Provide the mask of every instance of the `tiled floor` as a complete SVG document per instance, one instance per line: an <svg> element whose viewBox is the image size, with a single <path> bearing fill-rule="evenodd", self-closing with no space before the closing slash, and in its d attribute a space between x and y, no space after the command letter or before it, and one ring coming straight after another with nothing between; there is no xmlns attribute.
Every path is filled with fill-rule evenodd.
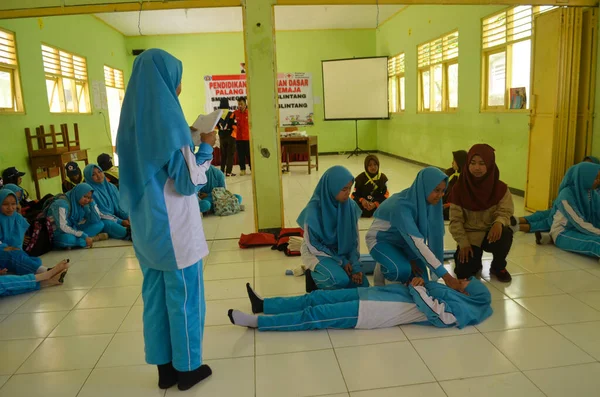
<svg viewBox="0 0 600 397"><path fill-rule="evenodd" d="M250 178L231 179L229 189L246 197L247 212L227 218L205 217L204 222L212 252L205 262L207 312L203 359L214 369L213 377L185 394L174 389L164 392L156 388L156 369L144 363L141 313L144 307L140 295L141 275L132 248L110 240L91 250L69 252L72 267L63 286L0 300L0 397L42 396L47 397L96 397L197 396L218 397L251 396L264 397L309 396L338 397L383 397L412 396L433 397L504 396L517 397L558 396L599 396L600 382L600 266L599 261L565 253L552 246L535 246L532 236L517 235L508 265L514 276L512 284L500 284L483 273L493 298L494 315L479 326L462 329L440 329L410 325L374 331L335 330L299 333L262 333L231 326L225 313L229 307L250 310L243 285L250 281L263 296L302 294L304 279L285 276L284 271L300 263L268 248L239 251L235 238L242 232L253 232ZM309 197L320 174L307 175L299 167L283 178L287 224L291 224ZM393 159L382 158L383 169L391 180L390 190L395 192L409 185L419 168ZM362 159L322 157L322 170L339 161L358 174ZM54 252L42 258L50 266L66 255ZM523 201L515 198L517 208L522 213ZM361 229L366 230L370 222L361 220ZM447 248L453 247L452 239L447 235Z"/></svg>

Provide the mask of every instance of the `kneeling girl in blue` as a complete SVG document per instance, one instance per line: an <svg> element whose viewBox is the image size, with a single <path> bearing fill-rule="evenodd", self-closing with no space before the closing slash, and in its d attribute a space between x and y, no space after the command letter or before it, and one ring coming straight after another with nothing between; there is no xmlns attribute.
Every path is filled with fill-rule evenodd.
<svg viewBox="0 0 600 397"><path fill-rule="evenodd" d="M92 187L88 183L83 183L78 185L64 195L56 196L46 211L47 216L51 222L54 230L53 243L56 248L91 247L94 241L106 240L108 235L103 233L105 226L101 218L101 214L92 197L93 191Z"/></svg>
<svg viewBox="0 0 600 397"><path fill-rule="evenodd" d="M362 212L354 200L350 199L351 188L354 181L353 175L345 168L341 166L334 166L325 172L321 178L309 202L296 221L304 231L304 239L301 249L302 261L306 268L312 270L310 274L319 289L334 289L364 287L369 285L367 278L362 271L362 267L360 263L358 221Z"/></svg>
<svg viewBox="0 0 600 397"><path fill-rule="evenodd" d="M406 283L417 274L428 280L427 267L438 277L443 278L448 286L455 289L459 287L458 281L447 272L443 265L444 255L443 239L445 231L444 227L442 199L446 188L447 177L440 169L433 167L429 167L420 171L411 187L399 193L393 195L381 205L374 215L375 219L366 236L366 242L372 256L381 267L382 273L386 280Z"/></svg>
<svg viewBox="0 0 600 397"><path fill-rule="evenodd" d="M119 239L126 239L130 237L130 225L128 213L121 208L118 188L107 180L101 168L98 165L90 164L85 167L84 171L85 181L93 188L93 198L99 210L100 215L105 227L105 231L110 238Z"/></svg>
<svg viewBox="0 0 600 397"><path fill-rule="evenodd" d="M600 258L600 194L597 190L600 186L600 165L584 162L572 167L573 184L561 190L552 208L552 217L553 221L550 232L556 246L564 250L593 257Z"/></svg>
<svg viewBox="0 0 600 397"><path fill-rule="evenodd" d="M199 202L200 206L200 210L203 214L210 212L214 210L213 198L212 193L213 189L219 187L226 188L226 183L225 176L223 172L217 168L211 165L206 173L207 183L200 190L198 194ZM241 205L242 202L242 197L236 193L235 195Z"/></svg>
<svg viewBox="0 0 600 397"><path fill-rule="evenodd" d="M23 275L41 273L47 270L42 264L41 258L32 257L22 250L23 242L25 234L29 227L29 222L17 211L18 203L18 199L15 193L5 188L0 191L0 269L7 269L8 272L18 275Z"/></svg>
<svg viewBox="0 0 600 397"><path fill-rule="evenodd" d="M394 284L383 287L375 287L327 291L317 291L301 296L294 297L260 298L247 283L247 289L253 313L262 313L271 315L253 315L230 309L228 313L231 322L235 325L257 328L261 331L296 331L320 329L377 329L413 323L436 326L441 328L454 327L463 328L467 326L479 324L492 314L490 292L480 281L474 278L460 281L464 293L458 292L442 284L435 282L426 282L421 278L415 277L409 286Z"/></svg>

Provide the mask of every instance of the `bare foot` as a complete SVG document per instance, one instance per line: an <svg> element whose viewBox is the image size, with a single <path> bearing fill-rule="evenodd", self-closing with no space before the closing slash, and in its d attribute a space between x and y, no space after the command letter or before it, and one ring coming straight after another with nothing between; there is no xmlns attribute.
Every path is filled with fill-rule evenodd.
<svg viewBox="0 0 600 397"><path fill-rule="evenodd" d="M92 238L93 242L104 241L109 239L109 237L107 233L101 233L96 236Z"/></svg>
<svg viewBox="0 0 600 397"><path fill-rule="evenodd" d="M36 275L36 281L40 282L42 287L46 287L51 286L63 284L62 283L65 275L69 266L68 260L63 260L54 267L46 272Z"/></svg>

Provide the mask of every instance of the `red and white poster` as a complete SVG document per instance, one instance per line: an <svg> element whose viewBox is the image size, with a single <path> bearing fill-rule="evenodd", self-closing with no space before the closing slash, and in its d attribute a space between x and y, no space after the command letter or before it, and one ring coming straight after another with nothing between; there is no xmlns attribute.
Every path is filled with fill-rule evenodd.
<svg viewBox="0 0 600 397"><path fill-rule="evenodd" d="M281 126L290 126L313 125L313 108L312 77L310 73L295 72L297 73L278 73L279 117ZM217 109L221 98L226 97L229 101L230 110L237 109L237 98L242 97L247 97L246 82L246 73L238 75L214 75L204 76L205 83L206 101L205 112L209 113ZM247 103L251 112L252 104Z"/></svg>

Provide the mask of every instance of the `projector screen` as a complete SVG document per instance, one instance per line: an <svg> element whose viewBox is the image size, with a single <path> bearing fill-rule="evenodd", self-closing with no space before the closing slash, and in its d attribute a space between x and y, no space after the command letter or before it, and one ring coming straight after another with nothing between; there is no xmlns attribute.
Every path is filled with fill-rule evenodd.
<svg viewBox="0 0 600 397"><path fill-rule="evenodd" d="M331 60L322 61L324 117L325 120L348 120L371 119L384 119L389 118L388 99L388 57L372 57L370 58L362 58Z"/></svg>

